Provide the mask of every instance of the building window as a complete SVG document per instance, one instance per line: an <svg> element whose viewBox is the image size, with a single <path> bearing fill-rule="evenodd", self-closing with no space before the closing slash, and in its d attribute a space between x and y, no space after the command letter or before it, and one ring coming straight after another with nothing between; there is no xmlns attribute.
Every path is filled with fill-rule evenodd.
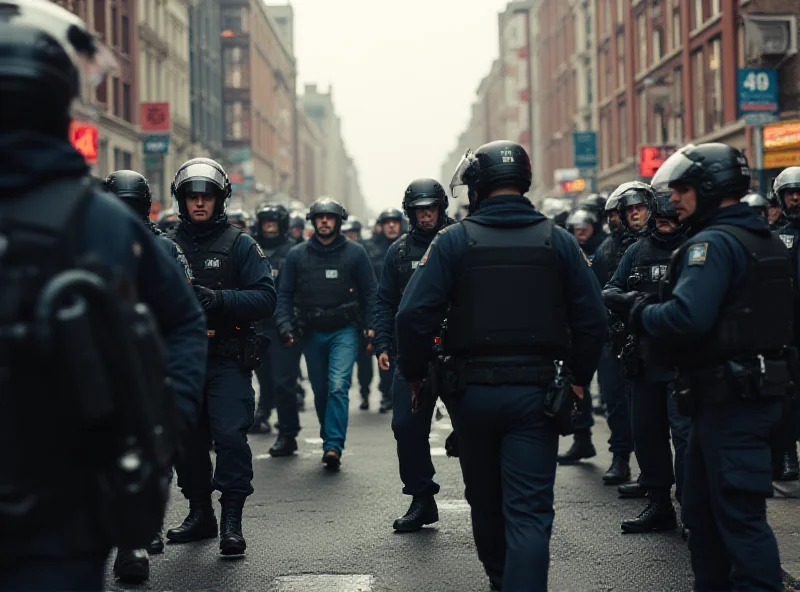
<svg viewBox="0 0 800 592"><path fill-rule="evenodd" d="M607 51L606 68L605 76L606 78L606 87L610 96L614 87L613 84L614 80L613 76L614 64L611 58L611 53Z"/></svg>
<svg viewBox="0 0 800 592"><path fill-rule="evenodd" d="M712 109L711 118L713 129L718 129L724 124L722 80L721 59L721 38L716 38L711 43L711 48L708 65L712 87L711 105Z"/></svg>
<svg viewBox="0 0 800 592"><path fill-rule="evenodd" d="M129 21L128 16L122 16L121 21L121 28L122 48L121 46L122 53L128 55L130 52L130 40Z"/></svg>
<svg viewBox="0 0 800 592"><path fill-rule="evenodd" d="M692 0L691 21L691 30L694 30L698 28L703 24L704 20L704 14L703 6L706 0Z"/></svg>
<svg viewBox="0 0 800 592"><path fill-rule="evenodd" d="M666 137L667 135L665 127L665 121L663 109L659 109L653 111L654 135L654 143L660 145L666 143Z"/></svg>
<svg viewBox="0 0 800 592"><path fill-rule="evenodd" d="M646 68L647 60L647 52L648 42L647 35L646 14L642 12L637 18L637 22L638 50L636 54L636 72L639 73L643 72Z"/></svg>
<svg viewBox="0 0 800 592"><path fill-rule="evenodd" d="M711 17L715 17L721 13L721 0L711 0Z"/></svg>
<svg viewBox="0 0 800 592"><path fill-rule="evenodd" d="M111 20L112 44L114 47L118 47L119 40L118 37L118 11L116 5L112 4L111 11Z"/></svg>
<svg viewBox="0 0 800 592"><path fill-rule="evenodd" d="M129 122L132 122L131 85L128 83L122 83L122 115L123 119Z"/></svg>
<svg viewBox="0 0 800 592"><path fill-rule="evenodd" d="M682 36L681 27L681 15L680 11L676 9L672 14L672 32L671 30L672 48L673 50L681 47L681 40Z"/></svg>
<svg viewBox="0 0 800 592"><path fill-rule="evenodd" d="M601 116L601 136L600 140L601 144L601 164L603 169L609 168L610 164L610 152L611 146L610 142L611 136L608 111Z"/></svg>
<svg viewBox="0 0 800 592"><path fill-rule="evenodd" d="M601 50L598 57L599 65L599 70L601 74L598 78L599 90L599 94L601 101L607 95L606 78L604 74L606 69L605 65L606 61L610 58L608 51L603 51Z"/></svg>
<svg viewBox="0 0 800 592"><path fill-rule="evenodd" d="M248 103L236 102L225 104L225 140L245 140L250 138L250 107Z"/></svg>
<svg viewBox="0 0 800 592"><path fill-rule="evenodd" d="M617 88L622 88L625 84L625 37L624 33L618 34L616 39L617 47L617 82L618 80Z"/></svg>
<svg viewBox="0 0 800 592"><path fill-rule="evenodd" d="M618 160L622 162L626 160L628 156L628 130L627 111L626 104L624 102L618 106L618 122L620 137Z"/></svg>
<svg viewBox="0 0 800 592"><path fill-rule="evenodd" d="M647 144L649 140L648 127L648 102L646 90L643 90L638 93L638 105L637 114L639 127L638 132L638 144Z"/></svg>
<svg viewBox="0 0 800 592"><path fill-rule="evenodd" d="M249 75L249 52L246 48L232 47L223 49L223 69L225 73L225 87L232 88L249 88L250 84Z"/></svg>
<svg viewBox="0 0 800 592"><path fill-rule="evenodd" d="M744 23L740 23L737 28L737 67L742 68L746 67L745 44L745 30Z"/></svg>
<svg viewBox="0 0 800 592"><path fill-rule="evenodd" d="M593 82L592 69L587 67L586 74L587 96L587 103L591 106L593 103L594 96L593 93Z"/></svg>
<svg viewBox="0 0 800 592"><path fill-rule="evenodd" d="M657 27L653 29L652 46L652 64L655 64L659 62L663 56L663 35L661 27Z"/></svg>
<svg viewBox="0 0 800 592"><path fill-rule="evenodd" d="M616 20L618 26L624 24L625 8L625 0L616 0L615 5L616 3Z"/></svg>
<svg viewBox="0 0 800 592"><path fill-rule="evenodd" d="M108 81L103 79L97 87L96 92L96 100L103 105L106 105L108 100L107 93L107 85Z"/></svg>
<svg viewBox="0 0 800 592"><path fill-rule="evenodd" d="M704 69L705 65L704 60L703 50L701 49L692 54L693 82L692 92L693 96L694 133L695 137L704 135L706 131L705 112L705 74Z"/></svg>
<svg viewBox="0 0 800 592"><path fill-rule="evenodd" d="M120 79L114 76L112 84L112 95L113 107L112 111L113 115L119 117L121 112L120 89Z"/></svg>
<svg viewBox="0 0 800 592"><path fill-rule="evenodd" d="M113 151L114 169L117 170L128 170L132 169L132 157L131 153L120 149L115 147Z"/></svg>
<svg viewBox="0 0 800 592"><path fill-rule="evenodd" d="M682 78L682 68L679 67L674 70L672 87L673 91L672 100L672 124L670 132L671 134L670 140L672 143L679 144L683 143L683 110L684 102Z"/></svg>
<svg viewBox="0 0 800 592"><path fill-rule="evenodd" d="M224 7L221 12L222 32L240 33L248 33L247 9L240 7Z"/></svg>

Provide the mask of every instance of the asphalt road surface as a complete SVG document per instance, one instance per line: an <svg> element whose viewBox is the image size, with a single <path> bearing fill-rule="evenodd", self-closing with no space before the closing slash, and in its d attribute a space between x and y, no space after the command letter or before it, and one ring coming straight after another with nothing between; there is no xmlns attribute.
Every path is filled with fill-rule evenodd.
<svg viewBox="0 0 800 592"><path fill-rule="evenodd" d="M275 436L259 435L249 437L254 456L255 491L244 508L244 532L248 545L246 558L235 561L218 557L218 539L182 545L168 545L164 554L151 558L151 578L147 584L125 588L108 573L107 588L115 590L257 590L277 592L468 592L489 590L488 582L475 553L458 461L445 457L444 440L451 430L447 417L435 424L430 438L441 491L437 498L441 522L414 534L394 534L391 522L406 511L410 499L401 493L390 415L377 414L379 395L374 393L370 412L358 411L358 392L352 389L350 423L341 472L331 473L323 470L318 425L307 385L309 410L301 415L300 451L292 458L272 459L266 454ZM615 488L602 485L601 476L611 462L606 443L609 431L601 419L593 430L598 456L580 465L558 468L556 491L556 517L551 546L550 589L554 591L606 591L625 592L691 590L691 577L688 552L678 532L646 535L621 535L620 521L638 514L644 505L643 500L618 500ZM179 524L186 514L186 502L176 489L166 519L167 528ZM569 447L569 439L563 438L562 449Z"/></svg>

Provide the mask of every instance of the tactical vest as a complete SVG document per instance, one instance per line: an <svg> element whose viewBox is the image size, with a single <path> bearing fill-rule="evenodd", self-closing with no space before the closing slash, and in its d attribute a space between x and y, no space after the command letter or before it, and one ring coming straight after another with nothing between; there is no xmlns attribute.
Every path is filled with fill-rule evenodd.
<svg viewBox="0 0 800 592"><path fill-rule="evenodd" d="M173 232L170 236L182 249L189 263L193 277L193 283L215 290L221 290L241 288L233 256L233 248L236 241L244 231L232 225L228 225L220 232L207 236L194 238L184 231ZM207 314L207 324L209 335L217 338L230 337L239 334L237 323L218 312Z"/></svg>
<svg viewBox="0 0 800 592"><path fill-rule="evenodd" d="M523 226L507 227L492 227L476 220L462 220L466 238L464 263L450 307L446 340L447 351L467 357L533 355L544 355L557 359L566 354L569 346L569 334L564 294L552 239L553 223L545 218Z"/></svg>
<svg viewBox="0 0 800 592"><path fill-rule="evenodd" d="M593 266L595 272L598 276L601 286L605 286L613 277L625 252L629 246L635 243L635 239L628 236L618 237L615 235L611 235L602 242L595 253L594 262L602 261L602 267L605 272L604 277L600 277L597 264Z"/></svg>
<svg viewBox="0 0 800 592"><path fill-rule="evenodd" d="M729 292L722 303L716 323L708 333L692 340L648 340L650 356L659 363L680 368L701 368L719 364L727 360L763 356L779 356L783 348L793 341L793 305L791 257L782 242L772 235L762 236L731 224L708 227L728 234L745 248L747 267L741 289ZM692 243L686 243L673 254L668 268L666 284L668 289L662 292L662 300L672 299L672 292L679 279L677 269Z"/></svg>
<svg viewBox="0 0 800 592"><path fill-rule="evenodd" d="M430 240L426 241L416 236L415 232L404 235L398 239L396 248L395 265L401 289L401 294L405 292L406 287L414 271L418 266L420 261L430 245Z"/></svg>
<svg viewBox="0 0 800 592"><path fill-rule="evenodd" d="M794 319L800 319L800 279L797 275L798 265L798 252L800 249L800 229L793 224L789 223L779 230L772 233L779 238L788 249L791 255L791 259L794 283ZM800 322L795 322L795 344L800 344Z"/></svg>
<svg viewBox="0 0 800 592"><path fill-rule="evenodd" d="M677 238L668 246L658 241L650 235L638 241L638 245L633 252L631 274L627 280L627 287L629 291L636 291L658 296L661 283L666 277L669 264L675 248L685 241L684 237Z"/></svg>
<svg viewBox="0 0 800 592"><path fill-rule="evenodd" d="M276 245L268 246L260 245L270 264L273 279L277 281L280 271L282 268L289 251L295 246L290 240L287 239Z"/></svg>
<svg viewBox="0 0 800 592"><path fill-rule="evenodd" d="M296 288L296 301L302 321L312 330L328 332L337 330L358 322L359 295L350 257L348 257L350 243L331 251L321 252L305 242L298 261L299 266Z"/></svg>

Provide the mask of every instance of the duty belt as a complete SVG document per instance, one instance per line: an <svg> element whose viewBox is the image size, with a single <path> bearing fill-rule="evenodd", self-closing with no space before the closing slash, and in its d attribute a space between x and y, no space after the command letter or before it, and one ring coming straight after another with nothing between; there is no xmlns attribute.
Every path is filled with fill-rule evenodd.
<svg viewBox="0 0 800 592"><path fill-rule="evenodd" d="M555 379L556 373L553 364L549 366L510 366L506 367L498 366L491 367L467 366L464 370L464 383L469 384L500 385L513 385L546 384Z"/></svg>
<svg viewBox="0 0 800 592"><path fill-rule="evenodd" d="M239 355L242 349L242 345L241 343L242 337L215 337L210 330L209 335L208 351L209 355L215 355L223 357L233 357Z"/></svg>

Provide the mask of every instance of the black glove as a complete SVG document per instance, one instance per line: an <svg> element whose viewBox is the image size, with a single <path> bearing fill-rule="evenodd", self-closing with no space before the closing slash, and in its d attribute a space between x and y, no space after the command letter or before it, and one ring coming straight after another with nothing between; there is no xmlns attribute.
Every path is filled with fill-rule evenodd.
<svg viewBox="0 0 800 592"><path fill-rule="evenodd" d="M641 319L642 313L644 309L647 305L657 303L659 299L655 296L650 294L636 293L637 295L631 308L628 317L628 326L634 334L640 334L644 332L644 330Z"/></svg>
<svg viewBox="0 0 800 592"><path fill-rule="evenodd" d="M612 290L605 290L602 294L605 305L608 310L623 319L627 319L636 299L641 294L638 292L632 292L622 293Z"/></svg>
<svg viewBox="0 0 800 592"><path fill-rule="evenodd" d="M296 341L290 324L282 324L278 329L278 333L282 343L285 345L289 344L292 340Z"/></svg>
<svg viewBox="0 0 800 592"><path fill-rule="evenodd" d="M196 295L204 311L210 312L221 308L223 300L222 292L217 290L212 290L203 286L195 284L193 287Z"/></svg>

